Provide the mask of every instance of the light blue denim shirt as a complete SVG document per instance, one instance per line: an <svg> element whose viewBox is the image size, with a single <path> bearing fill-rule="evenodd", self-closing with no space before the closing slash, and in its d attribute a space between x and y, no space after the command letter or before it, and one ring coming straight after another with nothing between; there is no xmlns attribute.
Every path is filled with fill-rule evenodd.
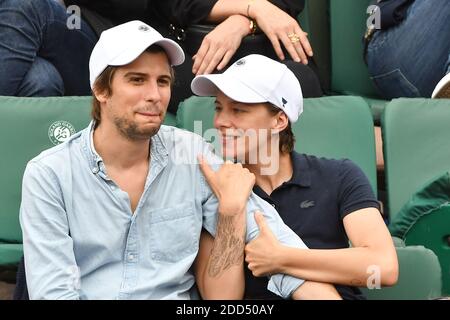
<svg viewBox="0 0 450 320"><path fill-rule="evenodd" d="M29 294L31 299L186 299L195 298L192 288L195 280L191 267L198 251L200 234L202 227L214 235L216 230L218 202L205 180L197 163L197 155L203 153L210 163L215 163L216 170L222 161L213 154L209 145L199 136L177 128L162 126L158 133L151 138L150 167L143 194L133 215L128 194L120 189L108 176L102 160L93 147L91 122L88 128L76 134L64 143L45 151L29 162L24 175L20 219L23 232L25 263ZM293 247L306 248L303 242L284 223L271 205L252 194L247 206L247 242L259 233L253 214L258 209L264 212L269 225L281 242ZM285 275L272 275L268 289L287 299L304 281Z"/></svg>

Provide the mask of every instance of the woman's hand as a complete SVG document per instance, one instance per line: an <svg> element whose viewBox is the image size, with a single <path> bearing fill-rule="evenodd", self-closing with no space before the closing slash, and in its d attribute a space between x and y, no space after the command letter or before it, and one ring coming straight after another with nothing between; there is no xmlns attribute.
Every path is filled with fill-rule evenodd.
<svg viewBox="0 0 450 320"><path fill-rule="evenodd" d="M193 66L192 72L197 75L202 74L208 74L213 72L216 67L220 71L226 66L240 45L243 38L250 33L250 20L242 15L232 15L221 23L204 38L199 49L193 58L195 60Z"/></svg>
<svg viewBox="0 0 450 320"><path fill-rule="evenodd" d="M257 277L279 273L281 273L279 254L281 254L282 246L274 235L270 229L261 213L257 212L255 215L255 219L260 231L259 235L245 246L245 260L248 264L248 268L251 270L253 275Z"/></svg>
<svg viewBox="0 0 450 320"><path fill-rule="evenodd" d="M307 34L301 28L296 20L280 9L268 1L264 0L256 0L251 3L248 14L256 21L258 26L266 35L270 40L276 53L281 60L285 59L280 43L282 43L294 61L306 64L308 63L308 56L313 57L313 52L310 44L307 38Z"/></svg>

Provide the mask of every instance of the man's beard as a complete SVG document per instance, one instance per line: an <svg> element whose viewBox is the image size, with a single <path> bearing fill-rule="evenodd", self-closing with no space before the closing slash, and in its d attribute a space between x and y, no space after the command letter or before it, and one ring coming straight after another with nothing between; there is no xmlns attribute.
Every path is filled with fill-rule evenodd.
<svg viewBox="0 0 450 320"><path fill-rule="evenodd" d="M140 129L136 123L123 118L114 117L114 123L117 128L122 135L126 138L133 141L140 140L146 140L150 138L156 134L160 130L160 125L157 127L151 127L144 129Z"/></svg>

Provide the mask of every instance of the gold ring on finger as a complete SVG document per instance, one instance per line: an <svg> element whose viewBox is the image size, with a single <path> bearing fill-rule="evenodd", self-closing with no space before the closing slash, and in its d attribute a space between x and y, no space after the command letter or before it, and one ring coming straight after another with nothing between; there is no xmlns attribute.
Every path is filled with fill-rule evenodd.
<svg viewBox="0 0 450 320"><path fill-rule="evenodd" d="M295 43L300 41L300 37L296 34L288 34L288 37L292 43Z"/></svg>

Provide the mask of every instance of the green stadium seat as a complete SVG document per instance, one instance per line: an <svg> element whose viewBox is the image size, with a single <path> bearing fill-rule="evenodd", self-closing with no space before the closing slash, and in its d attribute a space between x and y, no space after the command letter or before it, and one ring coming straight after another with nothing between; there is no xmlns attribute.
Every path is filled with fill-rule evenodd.
<svg viewBox="0 0 450 320"><path fill-rule="evenodd" d="M214 102L216 98L212 97L202 97L192 96L180 103L177 113L177 122L179 127L186 130L197 133L203 136L206 130L214 128L213 121L215 110ZM195 127L197 121L198 128ZM201 128L199 127L201 123Z"/></svg>
<svg viewBox="0 0 450 320"><path fill-rule="evenodd" d="M442 271L443 293L450 296L450 195L450 173L446 172L445 174L428 184L421 190L412 196L408 202L390 222L389 227L391 234L404 240L407 245L422 245L432 250L438 256Z"/></svg>
<svg viewBox="0 0 450 320"><path fill-rule="evenodd" d="M90 120L91 97L60 97L34 98L0 97L0 148L3 152L0 161L0 265L16 264L22 255L22 237L19 222L19 210L21 198L21 186L22 178L27 162L44 150L61 142L72 134L86 127ZM165 123L176 124L175 117L169 114Z"/></svg>
<svg viewBox="0 0 450 320"><path fill-rule="evenodd" d="M34 98L0 97L0 148L4 151L0 160L1 179L0 184L0 265L17 263L22 255L22 237L19 222L19 210L21 198L21 186L22 178L27 162L44 150L62 141L73 133L82 129L90 122L90 97ZM9 259L4 260L5 256Z"/></svg>
<svg viewBox="0 0 450 320"><path fill-rule="evenodd" d="M297 139L295 149L301 152L314 155L337 159L342 158L346 158L350 159L358 165L366 174L376 195L377 188L375 142L372 116L369 107L362 98L351 96L331 96L304 100L304 111L299 120L292 128Z"/></svg>
<svg viewBox="0 0 450 320"><path fill-rule="evenodd" d="M393 100L386 107L382 124L383 134L383 144L389 209L392 219L407 202L411 196L435 178L450 170L450 101L446 99L411 99L403 98Z"/></svg>
<svg viewBox="0 0 450 320"><path fill-rule="evenodd" d="M373 125L370 111L368 106L362 98L346 96L337 96L309 99L304 99L304 111L299 120L293 127L293 131L297 139L295 147L297 151L309 154L331 158L348 158L355 162L366 173L375 193L377 189L375 147ZM202 134L208 129L213 128L214 104L214 98L193 96L181 103L177 115L177 121L180 127L190 131ZM216 143L208 137L204 137L208 142ZM198 128L193 128L196 120Z"/></svg>
<svg viewBox="0 0 450 320"><path fill-rule="evenodd" d="M434 251L440 261L443 273L443 290L445 294L450 294L450 246L449 242L450 230L450 209L449 202L450 182L447 173L450 169L450 99L396 99L387 105L382 122L388 201L391 222L390 229L393 234L403 238L407 245L422 245Z"/></svg>
<svg viewBox="0 0 450 320"><path fill-rule="evenodd" d="M376 89L373 85L363 58L363 50L362 37L366 28L367 15L366 12L371 0L341 0L339 1L330 1L330 22L331 44L332 78L332 90L344 94L355 94L365 96L377 97Z"/></svg>
<svg viewBox="0 0 450 320"><path fill-rule="evenodd" d="M394 238L399 262L399 279L395 286L376 289L360 288L369 300L419 300L436 299L442 295L441 290L442 285L441 278L441 270L438 259L432 251L422 246L407 246L399 239Z"/></svg>
<svg viewBox="0 0 450 320"><path fill-rule="evenodd" d="M176 116L170 113L166 113L164 120L164 125L177 127Z"/></svg>
<svg viewBox="0 0 450 320"><path fill-rule="evenodd" d="M340 94L364 96L371 109L372 115L377 125L379 122L382 111L387 102L380 97L369 75L368 70L363 58L363 45L362 38L366 28L366 23L368 16L366 12L371 0L341 0L337 1L329 1L330 16L331 60L331 91Z"/></svg>

